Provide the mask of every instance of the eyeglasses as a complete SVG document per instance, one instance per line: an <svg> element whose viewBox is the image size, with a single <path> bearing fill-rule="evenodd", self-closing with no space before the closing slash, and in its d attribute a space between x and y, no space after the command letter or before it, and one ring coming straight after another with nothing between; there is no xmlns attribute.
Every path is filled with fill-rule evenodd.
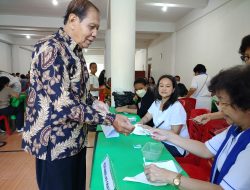
<svg viewBox="0 0 250 190"><path fill-rule="evenodd" d="M240 57L242 61L247 62L250 58L250 56L246 55L243 55Z"/></svg>
<svg viewBox="0 0 250 190"><path fill-rule="evenodd" d="M217 106L225 106L223 107L233 106L231 105L233 104L224 102L218 101L215 102Z"/></svg>

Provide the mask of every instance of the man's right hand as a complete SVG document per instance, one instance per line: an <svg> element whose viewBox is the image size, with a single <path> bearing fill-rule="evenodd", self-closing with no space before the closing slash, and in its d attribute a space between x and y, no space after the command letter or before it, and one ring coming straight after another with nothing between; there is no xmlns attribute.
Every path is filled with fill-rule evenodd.
<svg viewBox="0 0 250 190"><path fill-rule="evenodd" d="M117 114L115 119L112 125L113 125L116 131L120 133L124 133L122 134L127 135L131 133L134 129L134 127L130 122L127 117Z"/></svg>

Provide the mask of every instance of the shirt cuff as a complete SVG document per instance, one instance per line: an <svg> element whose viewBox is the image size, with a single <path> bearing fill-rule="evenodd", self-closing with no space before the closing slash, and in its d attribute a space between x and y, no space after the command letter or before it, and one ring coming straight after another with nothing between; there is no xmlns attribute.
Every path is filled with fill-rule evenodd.
<svg viewBox="0 0 250 190"><path fill-rule="evenodd" d="M116 115L117 114L107 113L105 118L105 122L109 124L112 124L114 121L116 117Z"/></svg>

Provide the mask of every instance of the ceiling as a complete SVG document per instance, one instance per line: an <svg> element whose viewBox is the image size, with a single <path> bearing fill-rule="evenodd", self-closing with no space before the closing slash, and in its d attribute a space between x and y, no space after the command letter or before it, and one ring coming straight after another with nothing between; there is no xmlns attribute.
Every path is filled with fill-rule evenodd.
<svg viewBox="0 0 250 190"><path fill-rule="evenodd" d="M175 23L182 18L187 14L195 9L205 8L208 4L208 0L136 0L136 22L162 23ZM45 17L56 18L63 18L66 8L70 0L57 0L59 5L55 6L52 5L52 0L0 0L0 18L5 15L26 16L31 16L27 18ZM13 38L25 38L25 34L30 33L32 38L36 39L41 38L57 30L58 26L52 27L48 27L44 25L39 26L31 26L27 27L20 24L17 27L14 23L2 24L0 20L0 34L6 34ZM142 41L146 44L159 36L163 32L155 31L141 31L136 33L136 37L137 41ZM107 11L109 0L90 0L100 9L101 15L101 20L107 22ZM153 3L168 3L169 5L167 12L162 12L160 6L152 6ZM97 40L104 41L105 35L105 28L100 30Z"/></svg>

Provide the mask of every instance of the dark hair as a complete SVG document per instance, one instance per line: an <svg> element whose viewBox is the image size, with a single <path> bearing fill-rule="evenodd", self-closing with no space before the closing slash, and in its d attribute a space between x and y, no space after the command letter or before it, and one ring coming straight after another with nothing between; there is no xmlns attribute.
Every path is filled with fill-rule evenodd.
<svg viewBox="0 0 250 190"><path fill-rule="evenodd" d="M239 49L239 52L242 56L244 54L248 47L249 49L250 47L250 35L245 36L242 40L241 45Z"/></svg>
<svg viewBox="0 0 250 190"><path fill-rule="evenodd" d="M151 83L155 84L155 81L153 77L152 76L148 78L150 79L154 82ZM149 83L149 80L148 81Z"/></svg>
<svg viewBox="0 0 250 190"><path fill-rule="evenodd" d="M105 85L106 80L104 79L106 79L105 76L105 70L102 70L98 78L99 84L100 86Z"/></svg>
<svg viewBox="0 0 250 190"><path fill-rule="evenodd" d="M94 62L91 62L89 66L90 69L92 66L92 65L96 64L94 65L98 65Z"/></svg>
<svg viewBox="0 0 250 190"><path fill-rule="evenodd" d="M229 95L230 99L232 105L236 105L238 107L242 110L250 110L250 65L242 65L238 66L232 67L226 70L221 71L221 72L211 79L209 89L210 91L215 93L216 92L223 90Z"/></svg>
<svg viewBox="0 0 250 190"><path fill-rule="evenodd" d="M176 75L175 78L178 78L180 81L180 76L178 75Z"/></svg>
<svg viewBox="0 0 250 190"><path fill-rule="evenodd" d="M26 76L23 74L21 74L20 77L22 79L26 79Z"/></svg>
<svg viewBox="0 0 250 190"><path fill-rule="evenodd" d="M143 78L138 78L134 81L134 85L139 83L145 85L146 86L147 85L147 81Z"/></svg>
<svg viewBox="0 0 250 190"><path fill-rule="evenodd" d="M162 110L163 111L167 109L168 109L169 106L175 103L178 99L178 90L177 83L175 79L176 78L170 75L164 75L160 77L157 83L157 88L155 98L156 96L155 101L163 100L162 99L162 98L160 94L159 93L159 85L161 80L165 78L169 79L170 80L171 80L173 86L174 92L171 94L169 99L164 104Z"/></svg>
<svg viewBox="0 0 250 190"><path fill-rule="evenodd" d="M202 64L198 64L194 67L193 72L196 73L206 73L206 67Z"/></svg>
<svg viewBox="0 0 250 190"><path fill-rule="evenodd" d="M1 77L0 78L0 91L2 91L2 90L5 86L7 84L11 81L10 80L8 77L3 76Z"/></svg>
<svg viewBox="0 0 250 190"><path fill-rule="evenodd" d="M87 0L72 0L68 5L64 18L64 26L67 23L69 16L72 13L79 17L80 21L81 21L86 17L87 13L90 8L94 8L97 12L100 12L98 8L91 2Z"/></svg>

